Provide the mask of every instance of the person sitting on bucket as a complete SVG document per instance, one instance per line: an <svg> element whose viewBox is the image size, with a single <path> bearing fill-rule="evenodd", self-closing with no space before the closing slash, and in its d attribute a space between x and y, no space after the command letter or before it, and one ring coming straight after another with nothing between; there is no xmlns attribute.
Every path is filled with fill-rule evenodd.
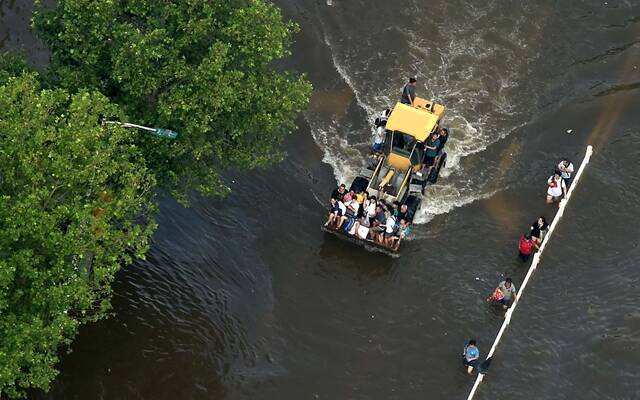
<svg viewBox="0 0 640 400"><path fill-rule="evenodd" d="M474 368L478 367L480 354L479 350L474 339L471 339L463 349L463 365L467 367L467 373L472 375Z"/></svg>
<svg viewBox="0 0 640 400"><path fill-rule="evenodd" d="M339 201L343 201L343 199L346 193L347 193L345 184L341 184L335 189L334 189L331 195L331 198L333 198Z"/></svg>
<svg viewBox="0 0 640 400"><path fill-rule="evenodd" d="M504 309L507 309L511 304L516 294L516 289L513 283L511 278L507 277L504 281L502 281L494 291L486 300L501 304Z"/></svg>
<svg viewBox="0 0 640 400"><path fill-rule="evenodd" d="M566 182L562 179L560 170L555 170L554 175L550 176L547 181L548 185L547 195L546 199L546 203L550 204L554 202L560 202L564 195L566 198L567 191Z"/></svg>
<svg viewBox="0 0 640 400"><path fill-rule="evenodd" d="M332 197L331 200L331 204L329 213L328 218L324 225L325 227L333 225L340 220L345 213L346 209L345 205L340 201Z"/></svg>
<svg viewBox="0 0 640 400"><path fill-rule="evenodd" d="M405 238L410 235L411 231L410 221L409 223L405 218L400 218L398 228L397 230L390 238L388 245L397 251L399 248L401 240Z"/></svg>

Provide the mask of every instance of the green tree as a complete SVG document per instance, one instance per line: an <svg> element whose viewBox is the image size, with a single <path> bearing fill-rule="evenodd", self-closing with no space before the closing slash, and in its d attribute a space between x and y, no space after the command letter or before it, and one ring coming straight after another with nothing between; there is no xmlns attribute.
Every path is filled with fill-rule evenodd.
<svg viewBox="0 0 640 400"><path fill-rule="evenodd" d="M120 105L133 121L173 129L181 133L180 140L159 144L150 137L141 135L139 142L149 166L155 170L160 184L184 202L188 190L196 189L205 194L224 194L228 189L220 179L220 171L229 168L252 168L266 165L283 157L278 146L285 135L295 127L295 118L307 105L311 87L304 77L274 69L273 62L287 55L292 35L298 28L293 22L283 22L279 9L263 0L231 0L221 1L199 0L169 1L141 0L59 0L53 11L39 7L34 20L34 25L52 51L51 80L71 90L86 88L98 89Z"/></svg>
<svg viewBox="0 0 640 400"><path fill-rule="evenodd" d="M81 324L104 317L108 311L112 282L116 271L135 257L143 257L155 224L152 217L155 209L154 176L146 167L143 155L132 136L138 132L115 127L100 127L100 115L121 115L119 109L100 93L84 91L71 95L63 89L42 90L35 74L16 68L12 73L6 71L0 89L0 333L0 392L13 397L23 396L26 388L46 389L57 373L58 350L71 343Z"/></svg>

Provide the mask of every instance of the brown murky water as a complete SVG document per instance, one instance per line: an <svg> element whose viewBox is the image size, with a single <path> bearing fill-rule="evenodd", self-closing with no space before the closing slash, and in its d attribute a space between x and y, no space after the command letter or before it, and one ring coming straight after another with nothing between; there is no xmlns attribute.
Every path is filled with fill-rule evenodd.
<svg viewBox="0 0 640 400"><path fill-rule="evenodd" d="M594 158L497 353L477 399L503 396L542 399L640 399L640 314L637 305L640 176L637 171L640 152L640 8L638 1L544 2L471 1L401 2L333 0L332 5L316 0L278 0L285 14L303 27L287 66L307 73L316 88L311 109L300 121L300 131L285 144L290 156L280 165L253 173L227 174L234 191L226 200L195 199L189 210L166 198L162 203L158 229L148 261L125 269L117 276L114 318L84 328L60 367L62 372L49 395L34 394L35 399L465 399L473 381L462 372L459 356L464 341L474 336L485 354L501 322L501 315L488 307L483 299L506 273L518 284L527 270L515 257L516 240L539 213L551 217L555 210L543 204L546 177L562 155L579 161L588 142L596 146ZM394 100L408 74L419 77L418 93L444 101L453 136L449 142L450 164L437 186L428 191L413 241L406 243L400 259L388 259L324 235L318 228L325 211L317 199L324 199L338 180L348 181L357 171L370 139L368 122L372 114ZM18 1L0 1L0 43L7 48L22 48L35 64L45 64L47 55L27 30L29 7Z"/></svg>

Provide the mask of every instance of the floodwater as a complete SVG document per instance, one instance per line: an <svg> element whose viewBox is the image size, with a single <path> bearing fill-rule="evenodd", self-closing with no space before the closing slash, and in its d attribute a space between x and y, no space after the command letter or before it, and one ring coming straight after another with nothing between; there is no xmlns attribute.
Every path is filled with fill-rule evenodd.
<svg viewBox="0 0 640 400"><path fill-rule="evenodd" d="M122 270L115 285L114 317L84 328L60 367L62 372L48 395L32 394L35 399L465 399L474 380L462 371L459 358L464 342L473 336L486 355L503 318L483 300L507 273L518 287L528 268L516 259L516 241L538 214L552 219L555 207L544 205L545 180L562 155L572 158L577 168L587 144L595 145L592 161L508 329L476 398L587 399L640 399L640 316L638 286L640 203L640 1L486 1L277 0L286 16L299 22L302 29L286 66L307 73L315 88L310 110L300 119L298 133L285 142L289 157L277 166L252 173L227 173L233 193L225 200L195 198L187 210L170 199L162 200L158 228L148 260ZM428 190L413 240L404 243L401 258L393 259L362 250L319 231L326 210L322 203L339 180L348 184L358 171L368 147L371 115L395 101L407 76L418 77L418 95L439 100L448 107L446 121L454 133L448 144L450 160L438 184ZM34 63L43 57L40 45L28 36L26 9L19 1L0 1L0 43L9 48L26 46Z"/></svg>

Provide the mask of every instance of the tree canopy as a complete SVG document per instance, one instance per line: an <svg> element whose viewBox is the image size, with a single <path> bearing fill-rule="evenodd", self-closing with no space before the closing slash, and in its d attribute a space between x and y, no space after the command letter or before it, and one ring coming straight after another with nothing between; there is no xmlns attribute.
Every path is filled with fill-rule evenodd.
<svg viewBox="0 0 640 400"><path fill-rule="evenodd" d="M147 136L141 136L138 142L150 167L155 171L160 185L184 201L187 190L196 189L205 194L224 194L227 189L220 177L220 171L227 168L251 168L268 165L282 156L278 146L285 134L295 127L295 118L307 105L311 87L304 77L274 69L273 63L287 54L292 35L298 28L293 22L284 22L278 8L262 0L234 0L224 1L190 0L175 2L160 2L152 0L60 0L52 11L40 6L33 22L52 52L50 75L52 81L72 91L85 88L97 89L116 102L133 122L174 129L181 134L180 140L159 144Z"/></svg>
<svg viewBox="0 0 640 400"><path fill-rule="evenodd" d="M119 109L100 93L84 91L71 95L64 89L42 90L35 74L26 73L0 81L0 213L0 379L0 390L12 397L22 395L25 388L46 388L57 373L55 369L59 347L70 343L81 324L102 317L109 308L110 286L116 270L136 257L143 257L155 225L151 216L154 209L154 177L146 167L142 153L131 135L136 132L116 127L103 128L98 122L100 115L121 115Z"/></svg>
<svg viewBox="0 0 640 400"><path fill-rule="evenodd" d="M218 196L229 191L219 175L224 169L262 167L282 157L278 144L295 126L296 117L307 105L311 87L303 76L284 71L275 63L287 54L296 25L283 20L278 8L262 0L194 0L172 1L136 0L58 0L54 8L36 7L34 26L51 50L51 62L45 74L36 74L20 58L0 53L0 293L0 396L22 397L28 389L46 389L55 376L59 349L69 346L82 324L104 317L110 308L111 286L116 270L145 254L155 225L156 191L160 187L185 202L190 189ZM168 140L139 131L99 123L104 118L179 131L178 140Z"/></svg>

